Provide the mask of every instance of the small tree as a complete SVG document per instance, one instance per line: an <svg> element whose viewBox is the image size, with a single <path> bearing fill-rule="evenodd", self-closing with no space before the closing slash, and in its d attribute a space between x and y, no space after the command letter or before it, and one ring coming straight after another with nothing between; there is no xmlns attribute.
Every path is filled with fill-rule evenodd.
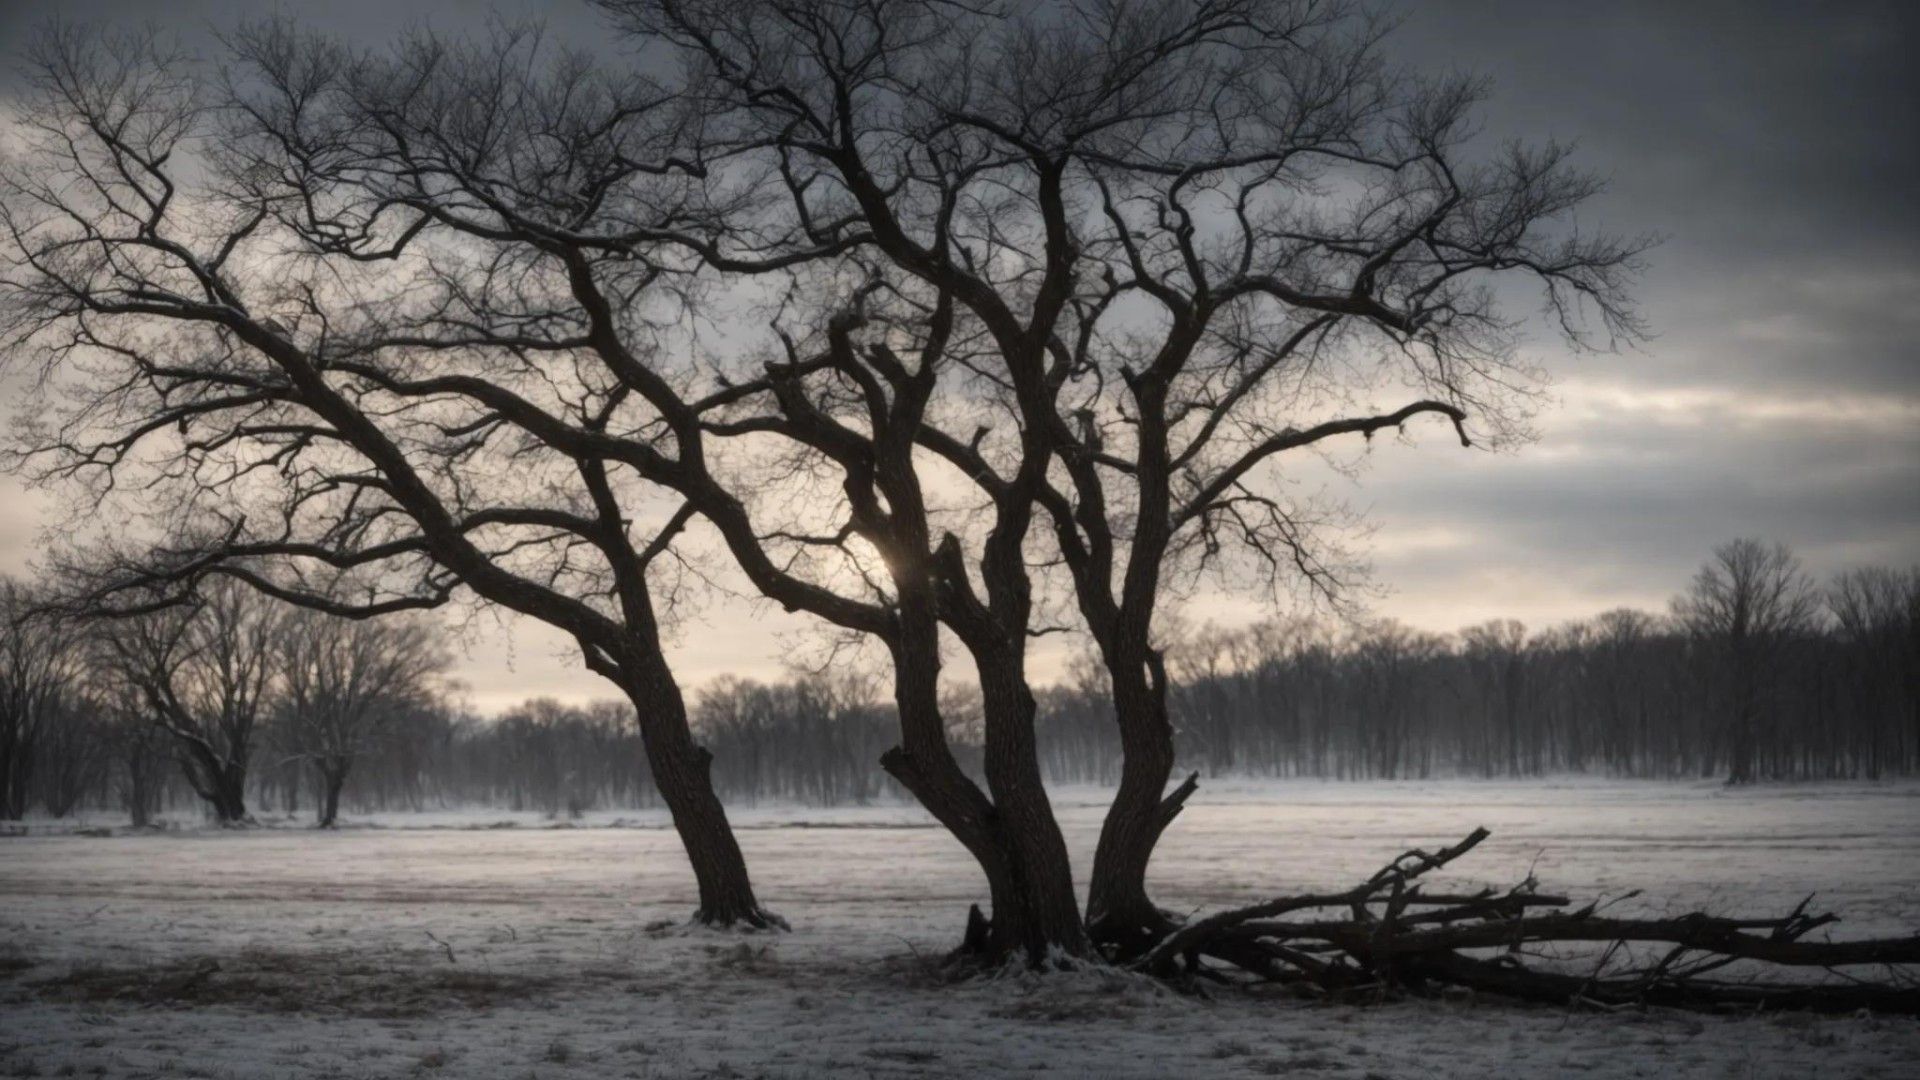
<svg viewBox="0 0 1920 1080"><path fill-rule="evenodd" d="M135 828L146 828L153 824L153 815L160 809L165 791L169 735L164 727L153 722L138 692L129 687L110 687L104 705L106 748L111 785Z"/></svg>
<svg viewBox="0 0 1920 1080"><path fill-rule="evenodd" d="M330 828L337 820L340 792L358 756L378 746L387 725L431 694L431 681L452 663L433 626L415 617L395 616L374 620L348 620L307 609L289 613L282 677L284 684L282 712L290 750L313 769L317 785L316 828Z"/></svg>
<svg viewBox="0 0 1920 1080"><path fill-rule="evenodd" d="M1852 723L1862 729L1866 760L1861 763L1869 777L1878 778L1884 771L1911 769L1920 758L1920 569L1898 570L1885 567L1868 567L1846 571L1835 577L1825 592L1825 601L1850 660Z"/></svg>
<svg viewBox="0 0 1920 1080"><path fill-rule="evenodd" d="M118 677L134 689L148 716L169 736L174 754L190 786L222 826L235 826L251 820L245 805L247 779L257 733L277 703L279 663L286 647L286 607L228 578L210 578L186 599L147 611L101 621L98 629L103 648Z"/></svg>
<svg viewBox="0 0 1920 1080"><path fill-rule="evenodd" d="M1709 649L1720 667L1726 693L1722 733L1730 784L1750 783L1757 778L1756 744L1761 714L1778 679L1788 645L1814 628L1819 611L1819 596L1788 547L1742 538L1720 546L1696 574L1688 591L1673 601L1674 616Z"/></svg>

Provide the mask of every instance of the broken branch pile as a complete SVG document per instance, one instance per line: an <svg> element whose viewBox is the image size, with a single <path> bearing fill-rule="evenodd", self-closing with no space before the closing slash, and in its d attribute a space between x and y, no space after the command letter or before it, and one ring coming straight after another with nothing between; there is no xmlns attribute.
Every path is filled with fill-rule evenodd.
<svg viewBox="0 0 1920 1080"><path fill-rule="evenodd" d="M1810 897L1782 918L1732 919L1698 913L1656 920L1608 917L1596 902L1567 912L1568 898L1540 893L1531 879L1504 892L1488 889L1468 894L1424 892L1417 879L1464 856L1490 835L1478 828L1459 843L1435 852L1409 850L1356 888L1338 893L1282 897L1182 924L1129 960L1135 967L1162 978L1232 982L1250 978L1295 984L1313 993L1350 997L1437 993L1455 986L1522 999L1611 1009L1658 1005L1703 1009L1784 1008L1839 1012L1861 1009L1920 1016L1920 979L1908 966L1920 963L1920 936L1854 941L1806 940L1808 933L1839 921L1836 914L1807 914ZM1742 961L1744 970L1760 965L1825 970L1826 978L1781 979L1708 977ZM1553 946L1576 943L1606 945L1586 974L1568 970ZM1871 980L1839 969L1876 967Z"/></svg>

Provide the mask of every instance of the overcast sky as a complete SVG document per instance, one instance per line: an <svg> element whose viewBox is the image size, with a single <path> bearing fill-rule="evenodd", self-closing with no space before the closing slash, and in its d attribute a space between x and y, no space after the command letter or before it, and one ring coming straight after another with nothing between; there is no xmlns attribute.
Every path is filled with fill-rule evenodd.
<svg viewBox="0 0 1920 1080"><path fill-rule="evenodd" d="M1506 454L1467 452L1437 433L1409 445L1381 441L1359 483L1338 488L1378 526L1371 547L1383 595L1372 610L1435 631L1506 615L1540 626L1622 605L1662 608L1716 542L1750 534L1791 544L1816 575L1863 563L1920 564L1920 93L1914 60L1920 5L1908 3L1554 3L1538 0L1409 3L1394 48L1425 69L1481 72L1495 81L1486 124L1490 134L1576 141L1580 160L1612 183L1582 218L1626 233L1663 233L1639 292L1655 337L1633 353L1573 357L1544 337L1529 347L1556 380L1537 442ZM477 705L491 712L535 693L577 699L609 696L553 636L534 627L488 624L472 632L464 674ZM679 632L674 664L689 687L723 673L775 676L807 632L804 620L745 605L714 607ZM491 5L445 0L334 0L290 7L327 29L375 43L415 21L450 30L479 21ZM194 36L257 6L235 0L63 0L72 18L158 18ZM38 545L36 501L0 477L0 568L28 565ZM557 3L546 12L556 34L579 41L597 29L584 4ZM0 0L0 45L10 47L47 5ZM1192 618L1244 621L1254 609L1226 602L1196 606Z"/></svg>

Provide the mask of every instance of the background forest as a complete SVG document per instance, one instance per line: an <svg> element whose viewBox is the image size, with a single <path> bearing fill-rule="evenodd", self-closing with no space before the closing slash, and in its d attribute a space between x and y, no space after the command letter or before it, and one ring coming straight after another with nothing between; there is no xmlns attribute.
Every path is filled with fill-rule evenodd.
<svg viewBox="0 0 1920 1080"><path fill-rule="evenodd" d="M1204 775L1357 779L1532 776L1580 772L1642 778L1728 777L1750 755L1750 779L1879 778L1920 773L1920 574L1881 568L1854 569L1817 588L1784 550L1741 540L1721 548L1667 614L1622 608L1537 631L1502 619L1439 635L1392 622L1304 615L1241 628L1179 627L1167 645L1181 767ZM251 813L332 821L329 792L351 812L478 806L575 818L588 810L659 805L630 705L610 700L582 706L535 698L494 718L476 715L440 677L452 649L442 629L425 621L352 623L230 590L191 616L151 616L200 642L172 693L212 695L207 731L157 715L140 693L161 671L142 670L127 627L72 627L28 619L0 646L0 756L6 817L123 809L138 823L197 805L211 775L235 767ZM725 677L694 695L693 728L712 753L715 785L730 802L783 801L830 807L906 797L877 762L898 727L881 672L842 665L775 683ZM1122 755L1099 665L1081 661L1068 680L1039 692L1038 751L1049 782L1113 785ZM979 774L979 704L958 687L946 695L951 738L969 772ZM15 585L8 603L23 612L32 594Z"/></svg>

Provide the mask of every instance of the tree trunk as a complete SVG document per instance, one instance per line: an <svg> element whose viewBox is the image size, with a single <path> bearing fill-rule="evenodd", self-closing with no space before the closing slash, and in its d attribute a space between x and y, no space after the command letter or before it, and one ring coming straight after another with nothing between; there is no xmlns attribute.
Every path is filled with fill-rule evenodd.
<svg viewBox="0 0 1920 1080"><path fill-rule="evenodd" d="M249 818L245 803L245 774L242 768L230 763L216 774L213 802L217 821L223 826L233 826L245 823Z"/></svg>
<svg viewBox="0 0 1920 1080"><path fill-rule="evenodd" d="M983 689L988 695L988 768L993 800L961 768L952 753L938 701L939 649L931 596L909 576L902 586L898 636L889 643L894 668L894 690L902 742L882 755L881 766L910 793L973 855L987 881L992 916L972 920L958 954L990 967L1017 958L1035 966L1062 956L1079 957L1090 953L1073 890L1065 846L1040 783L1032 736L1032 700L1015 665L980 663ZM1023 721L1018 702L1026 701Z"/></svg>
<svg viewBox="0 0 1920 1080"><path fill-rule="evenodd" d="M628 691L636 710L651 771L693 867L700 897L695 921L717 927L785 928L785 921L760 907L753 891L743 855L711 781L711 754L693 740L682 693L658 651L641 649L632 662Z"/></svg>
<svg viewBox="0 0 1920 1080"><path fill-rule="evenodd" d="M29 768L31 764L31 747L22 740L10 740L0 755L0 820L18 820L24 817L27 807Z"/></svg>
<svg viewBox="0 0 1920 1080"><path fill-rule="evenodd" d="M1006 858L1005 892L1016 893L1020 902L1004 911L996 903L993 939L1002 955L1021 947L1031 963L1089 957L1093 952L1075 895L1066 845L1042 782L1034 740L1035 703L1017 653L975 658L980 672L986 723L985 768Z"/></svg>
<svg viewBox="0 0 1920 1080"><path fill-rule="evenodd" d="M1755 778L1756 691L1754 686L1755 674L1744 657L1737 661L1734 691L1734 704L1729 745L1730 766L1728 784L1750 784Z"/></svg>
<svg viewBox="0 0 1920 1080"><path fill-rule="evenodd" d="M244 798L245 766L241 763L218 759L201 743L187 742L180 760L190 786L212 811L217 823L225 828L245 823L248 819Z"/></svg>
<svg viewBox="0 0 1920 1080"><path fill-rule="evenodd" d="M968 849L980 867L987 882L992 918L971 919L959 953L990 967L1020 955L1037 963L1045 954L1028 954L1031 901L1014 868L1015 857L1003 824L989 800L960 769L949 753L922 756L900 746L883 753L880 764Z"/></svg>
<svg viewBox="0 0 1920 1080"><path fill-rule="evenodd" d="M348 770L344 765L316 764L318 784L316 814L316 828L333 828L337 820L339 798Z"/></svg>
<svg viewBox="0 0 1920 1080"><path fill-rule="evenodd" d="M1171 927L1171 920L1149 899L1145 878L1157 841L1193 789L1193 779L1169 796L1165 792L1175 759L1172 730L1162 686L1144 663L1113 665L1113 699L1123 750L1121 783L1102 826L1094 861L1087 916L1095 940L1125 957L1161 938Z"/></svg>
<svg viewBox="0 0 1920 1080"><path fill-rule="evenodd" d="M148 828L151 824L154 805L153 779L151 765L137 752L125 760L127 771L127 806L132 826L136 828Z"/></svg>

